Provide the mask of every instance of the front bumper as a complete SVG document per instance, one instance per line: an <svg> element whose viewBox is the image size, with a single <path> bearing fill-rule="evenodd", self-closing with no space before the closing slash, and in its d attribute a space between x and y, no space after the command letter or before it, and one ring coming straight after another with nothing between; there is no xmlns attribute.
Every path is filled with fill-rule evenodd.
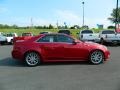
<svg viewBox="0 0 120 90"><path fill-rule="evenodd" d="M110 51L105 51L105 61L107 61L110 57Z"/></svg>

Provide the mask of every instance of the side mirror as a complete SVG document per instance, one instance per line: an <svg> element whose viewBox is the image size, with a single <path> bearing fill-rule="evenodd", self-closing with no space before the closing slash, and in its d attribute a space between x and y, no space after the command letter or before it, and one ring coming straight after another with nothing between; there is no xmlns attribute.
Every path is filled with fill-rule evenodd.
<svg viewBox="0 0 120 90"><path fill-rule="evenodd" d="M74 40L73 43L73 45L75 45L80 42L78 40Z"/></svg>

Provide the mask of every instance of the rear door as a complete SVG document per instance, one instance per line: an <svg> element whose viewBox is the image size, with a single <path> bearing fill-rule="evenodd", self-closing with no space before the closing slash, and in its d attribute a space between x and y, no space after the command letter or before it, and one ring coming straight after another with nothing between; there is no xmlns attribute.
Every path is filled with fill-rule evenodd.
<svg viewBox="0 0 120 90"><path fill-rule="evenodd" d="M42 53L42 56L47 60L57 60L62 59L62 54L63 50L61 46L62 45L59 45L56 41L55 43L56 39L55 40L56 36L57 35L45 35L45 36L41 38L38 40L40 49Z"/></svg>

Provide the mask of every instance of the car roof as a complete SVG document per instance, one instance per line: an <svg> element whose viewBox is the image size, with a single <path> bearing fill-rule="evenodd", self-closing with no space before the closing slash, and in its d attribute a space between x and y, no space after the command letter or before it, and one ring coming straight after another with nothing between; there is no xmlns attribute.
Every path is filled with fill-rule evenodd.
<svg viewBox="0 0 120 90"><path fill-rule="evenodd" d="M46 33L44 34L41 35L66 35L68 34L60 33Z"/></svg>

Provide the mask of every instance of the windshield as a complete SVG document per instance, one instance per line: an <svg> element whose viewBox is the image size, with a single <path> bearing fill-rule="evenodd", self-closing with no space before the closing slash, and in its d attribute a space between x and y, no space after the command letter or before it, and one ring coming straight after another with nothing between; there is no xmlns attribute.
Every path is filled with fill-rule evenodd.
<svg viewBox="0 0 120 90"><path fill-rule="evenodd" d="M91 30L84 30L80 33L83 34L92 34L94 32Z"/></svg>

